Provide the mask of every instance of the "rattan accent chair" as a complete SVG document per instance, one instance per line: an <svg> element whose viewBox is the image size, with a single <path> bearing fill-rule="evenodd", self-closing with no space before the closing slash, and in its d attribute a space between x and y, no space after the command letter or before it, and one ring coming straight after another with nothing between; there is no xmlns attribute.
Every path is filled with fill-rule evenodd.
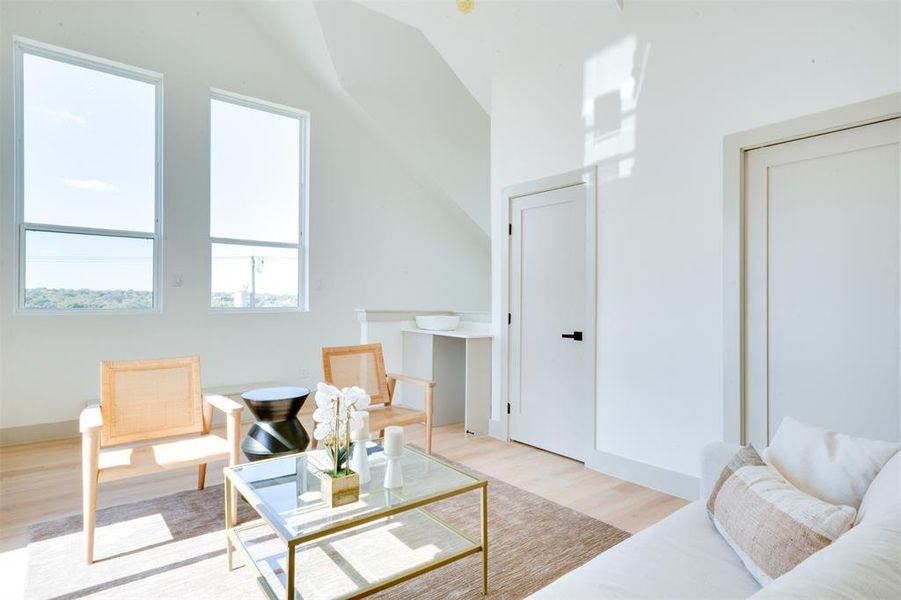
<svg viewBox="0 0 901 600"><path fill-rule="evenodd" d="M87 407L81 414L84 541L84 557L87 565L94 561L94 537L98 482L127 478L172 469L198 465L198 491L204 488L207 463L225 459L230 466L238 463L240 454L240 422L243 405L223 396L202 394L199 357L192 357L129 361L105 361L101 363L101 405ZM226 414L226 437L210 431L213 407Z"/></svg>
<svg viewBox="0 0 901 600"><path fill-rule="evenodd" d="M322 348L323 371L325 381L340 388L352 386L360 386L371 396L371 405L369 409L371 430L378 430L383 437L385 427L425 423L426 452L431 455L432 439L432 419L435 382L424 379L397 374L387 374L385 370L382 344L375 344ZM392 398L398 381L421 386L425 392L425 411L392 406Z"/></svg>

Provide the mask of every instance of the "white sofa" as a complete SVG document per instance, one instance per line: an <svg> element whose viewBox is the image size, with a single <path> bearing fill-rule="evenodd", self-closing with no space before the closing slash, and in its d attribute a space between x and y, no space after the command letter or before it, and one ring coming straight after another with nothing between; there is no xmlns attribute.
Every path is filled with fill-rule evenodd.
<svg viewBox="0 0 901 600"><path fill-rule="evenodd" d="M740 447L732 444L715 443L706 447L702 454L700 498L656 524L640 532L559 579L532 596L536 600L560 600L616 598L716 599L753 597L757 600L773 598L845 598L857 600L901 599L901 453L896 454L878 473L866 491L856 525L837 540L764 588L750 575L737 555L716 530L706 512L706 499L724 467Z"/></svg>

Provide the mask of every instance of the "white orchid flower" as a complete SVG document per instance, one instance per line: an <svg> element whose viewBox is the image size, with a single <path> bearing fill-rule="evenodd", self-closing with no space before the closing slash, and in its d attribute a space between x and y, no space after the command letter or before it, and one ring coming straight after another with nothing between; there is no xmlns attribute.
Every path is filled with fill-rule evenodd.
<svg viewBox="0 0 901 600"><path fill-rule="evenodd" d="M328 423L321 423L323 422L317 424L314 430L313 437L317 440L321 441L327 438L333 433Z"/></svg>
<svg viewBox="0 0 901 600"><path fill-rule="evenodd" d="M328 394L332 396L336 396L340 394L340 391L337 387L327 383L319 382L317 385L317 392L323 392Z"/></svg>
<svg viewBox="0 0 901 600"><path fill-rule="evenodd" d="M324 383L318 383L315 398L317 406L312 416L316 424L313 435L315 439L324 442L332 462L335 476L337 476L339 467L335 457L340 454L339 447L349 448L351 432L361 428L364 424L364 418L359 412L369 406L371 399L364 389L356 386L344 388L340 390L334 386Z"/></svg>
<svg viewBox="0 0 901 600"><path fill-rule="evenodd" d="M313 418L316 423L328 423L332 421L334 417L334 412L328 408L316 408L313 414Z"/></svg>
<svg viewBox="0 0 901 600"><path fill-rule="evenodd" d="M328 408L332 402L341 396L341 391L334 386L320 382L317 386L317 390L315 396L316 405L320 408Z"/></svg>
<svg viewBox="0 0 901 600"><path fill-rule="evenodd" d="M342 393L348 406L351 406L359 410L365 409L370 404L370 396L361 388L357 386L347 387L342 390Z"/></svg>

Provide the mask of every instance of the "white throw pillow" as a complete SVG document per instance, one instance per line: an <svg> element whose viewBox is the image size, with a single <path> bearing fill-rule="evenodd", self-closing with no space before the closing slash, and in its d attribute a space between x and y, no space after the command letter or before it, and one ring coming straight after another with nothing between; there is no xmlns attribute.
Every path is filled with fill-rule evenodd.
<svg viewBox="0 0 901 600"><path fill-rule="evenodd" d="M790 417L785 417L782 422L772 442L763 455L764 459L773 466L791 483L799 489L829 503L859 508L869 485L889 459L901 449L901 443L896 443L855 437L802 423Z"/></svg>
<svg viewBox="0 0 901 600"><path fill-rule="evenodd" d="M901 587L901 453L896 453L873 480L862 501L856 524L853 528L827 547L815 553L792 570L778 578L753 596L754 600L794 598L837 598L877 600L898 598Z"/></svg>
<svg viewBox="0 0 901 600"><path fill-rule="evenodd" d="M893 456L874 479L867 490L860 507L857 518L856 524L875 525L892 529L901 534L901 451ZM899 570L901 568L901 552L899 552L898 557Z"/></svg>
<svg viewBox="0 0 901 600"><path fill-rule="evenodd" d="M725 468L712 490L707 504L708 512L716 528L742 561L752 576L763 586L788 572L817 552L827 547L849 529L854 521L856 511L853 507L832 505L800 491L793 486L773 467L765 464L754 449L748 446L737 453Z"/></svg>

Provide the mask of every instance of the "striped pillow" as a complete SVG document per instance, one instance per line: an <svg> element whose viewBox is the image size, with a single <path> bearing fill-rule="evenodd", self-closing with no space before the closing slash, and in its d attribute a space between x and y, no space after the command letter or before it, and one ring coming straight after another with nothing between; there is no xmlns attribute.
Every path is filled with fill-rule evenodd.
<svg viewBox="0 0 901 600"><path fill-rule="evenodd" d="M708 499L707 510L716 528L741 559L751 574L763 586L793 568L815 552L827 546L850 528L857 512L853 507L832 505L800 491L790 484L772 467L765 464L753 447L749 446L739 451L722 472Z"/></svg>

